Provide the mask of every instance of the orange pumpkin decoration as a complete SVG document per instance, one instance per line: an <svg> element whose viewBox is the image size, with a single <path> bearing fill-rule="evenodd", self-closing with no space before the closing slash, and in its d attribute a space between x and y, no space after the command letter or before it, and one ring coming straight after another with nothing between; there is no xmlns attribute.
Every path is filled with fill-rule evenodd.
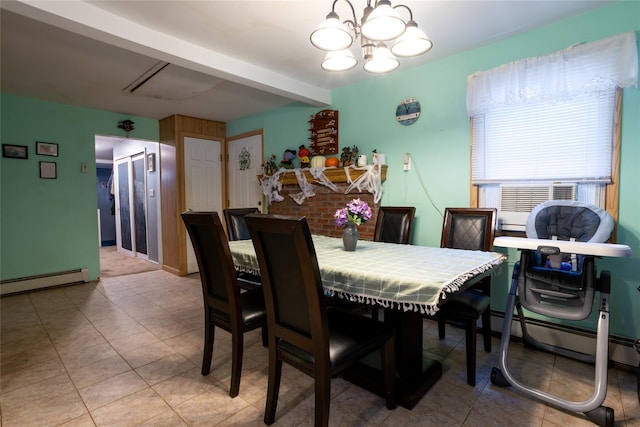
<svg viewBox="0 0 640 427"><path fill-rule="evenodd" d="M335 157L328 157L325 162L325 167L338 167L339 165L339 159Z"/></svg>

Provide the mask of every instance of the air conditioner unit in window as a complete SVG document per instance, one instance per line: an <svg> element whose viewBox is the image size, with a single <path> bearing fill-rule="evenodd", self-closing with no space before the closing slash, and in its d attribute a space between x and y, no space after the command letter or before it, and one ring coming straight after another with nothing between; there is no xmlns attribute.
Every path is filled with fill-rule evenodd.
<svg viewBox="0 0 640 427"><path fill-rule="evenodd" d="M500 185L500 202L498 210L498 229L505 231L525 231L526 220L529 214L534 207L543 202L550 200L576 200L576 184L506 184Z"/></svg>

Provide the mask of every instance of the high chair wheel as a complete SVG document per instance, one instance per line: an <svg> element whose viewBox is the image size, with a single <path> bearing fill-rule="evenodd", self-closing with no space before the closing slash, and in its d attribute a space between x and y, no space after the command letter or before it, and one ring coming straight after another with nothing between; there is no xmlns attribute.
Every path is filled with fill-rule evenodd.
<svg viewBox="0 0 640 427"><path fill-rule="evenodd" d="M495 367L493 367L491 373L491 383L500 386L505 387L510 385L506 379L503 375L499 368Z"/></svg>
<svg viewBox="0 0 640 427"><path fill-rule="evenodd" d="M614 423L615 418L614 411L611 407L601 406L589 412L585 412L585 415L592 421L598 425L602 427L614 427L615 421Z"/></svg>

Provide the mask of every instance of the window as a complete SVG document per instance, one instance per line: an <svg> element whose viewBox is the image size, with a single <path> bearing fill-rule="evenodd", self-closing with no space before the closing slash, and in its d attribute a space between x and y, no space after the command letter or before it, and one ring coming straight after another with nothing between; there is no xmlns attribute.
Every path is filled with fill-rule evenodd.
<svg viewBox="0 0 640 427"><path fill-rule="evenodd" d="M637 84L638 63L635 33L628 33L595 42L577 46L542 57L530 58L468 76L467 106L472 122L472 183L477 190L475 205L498 208L499 228L508 231L522 231L531 208L544 201L557 198L587 201L617 212L617 199L614 206L607 206L606 191L616 184L619 144L620 88Z"/></svg>

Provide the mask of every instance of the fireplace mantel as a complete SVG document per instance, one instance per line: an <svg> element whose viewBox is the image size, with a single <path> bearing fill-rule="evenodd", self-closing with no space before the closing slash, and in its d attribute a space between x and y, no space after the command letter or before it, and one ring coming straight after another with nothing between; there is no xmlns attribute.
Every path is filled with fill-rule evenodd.
<svg viewBox="0 0 640 427"><path fill-rule="evenodd" d="M347 177L343 168L327 168L322 171L329 181L333 183L347 183ZM287 171L281 175L280 182L284 185L297 185L297 180L294 169L290 171ZM367 170L363 169L349 169L349 175L353 181L358 178ZM386 181L387 165L381 165L381 182ZM303 170L303 171L308 182L312 182L315 180L307 168Z"/></svg>
<svg viewBox="0 0 640 427"><path fill-rule="evenodd" d="M372 219L359 227L360 239L373 240L375 224L379 207L374 201L374 195L366 190L353 189L346 193L350 185L347 181L347 177L343 168L326 168L323 172L326 177L337 186L337 192L323 185L316 185L314 189L315 196L308 198L301 205L294 202L292 196L299 194L301 190L297 181L295 171L291 170L280 174L279 179L283 187L279 193L283 200L271 203L268 207L268 213L293 216L305 216L307 220L312 233L335 237L341 237L342 228L337 227L333 216L337 209L344 208L348 202L355 198L359 198L368 203L372 210ZM353 182L365 173L366 169L359 169L349 168L349 175ZM382 165L380 176L382 182L386 181L387 165ZM304 173L309 183L316 182L307 169Z"/></svg>

